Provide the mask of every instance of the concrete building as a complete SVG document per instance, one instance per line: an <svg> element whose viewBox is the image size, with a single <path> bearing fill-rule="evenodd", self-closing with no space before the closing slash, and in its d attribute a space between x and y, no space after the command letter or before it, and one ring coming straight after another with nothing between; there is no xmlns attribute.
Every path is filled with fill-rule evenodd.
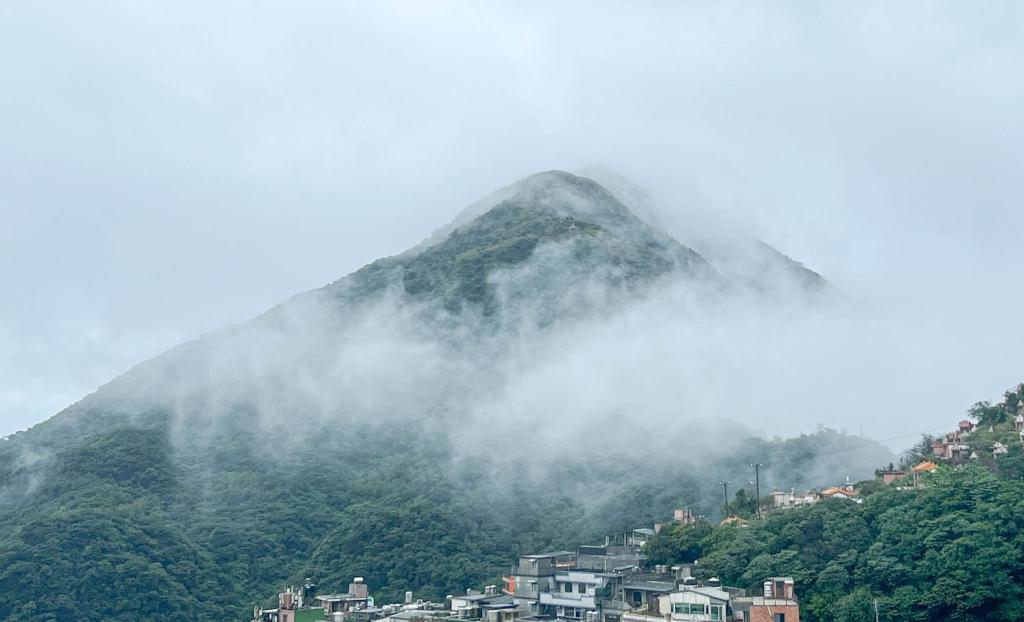
<svg viewBox="0 0 1024 622"><path fill-rule="evenodd" d="M790 577L772 577L765 580L763 586L763 595L754 597L737 597L732 600L734 618L743 622L799 622L800 618L799 605L797 601L794 589L794 580Z"/></svg>
<svg viewBox="0 0 1024 622"><path fill-rule="evenodd" d="M677 522L681 522L685 524L695 524L698 519L687 507L683 509L675 509L673 513L673 520Z"/></svg>
<svg viewBox="0 0 1024 622"><path fill-rule="evenodd" d="M483 593L468 591L466 595L449 598L453 618L460 620L479 620L483 622L510 622L518 618L520 611L511 595L498 592L496 586L492 585L486 587Z"/></svg>
<svg viewBox="0 0 1024 622"><path fill-rule="evenodd" d="M253 622L295 622L296 611L302 607L302 590L289 587L278 595L278 607L273 609L264 609L257 607L253 609Z"/></svg>
<svg viewBox="0 0 1024 622"><path fill-rule="evenodd" d="M882 470L879 475L884 484L890 484L907 476L907 472L902 470L890 469L886 470Z"/></svg>
<svg viewBox="0 0 1024 622"><path fill-rule="evenodd" d="M673 622L706 621L720 622L726 620L729 611L730 593L721 588L717 580L710 580L706 586L698 586L694 580L685 578L676 591L660 597L660 610L668 614L668 619Z"/></svg>
<svg viewBox="0 0 1024 622"><path fill-rule="evenodd" d="M618 573L578 569L557 571L554 577L554 585L550 591L540 593L539 598L540 613L559 620L583 620L587 622L597 622L600 612L599 604L601 599L611 599L622 577Z"/></svg>
<svg viewBox="0 0 1024 622"><path fill-rule="evenodd" d="M568 551L555 551L546 553L521 556L509 575L503 577L505 594L512 596L513 601L524 614L537 614L541 613L539 600L541 592L551 592L555 585L555 573L576 567L576 554Z"/></svg>
<svg viewBox="0 0 1024 622"><path fill-rule="evenodd" d="M817 496L811 491L806 491L797 496L794 488L789 491L783 491L775 490L771 493L772 505L772 509L788 509L794 507L811 504L817 501Z"/></svg>
<svg viewBox="0 0 1024 622"><path fill-rule="evenodd" d="M323 610L325 619L334 622L351 622L352 614L358 611L365 611L369 606L369 595L368 588L362 577L355 577L349 586L348 592L341 594L325 594L316 596L315 601Z"/></svg>
<svg viewBox="0 0 1024 622"><path fill-rule="evenodd" d="M842 486L836 486L827 488L821 491L820 495L822 499L833 498L855 501L859 503L862 500L858 498L858 494L852 485L847 484Z"/></svg>

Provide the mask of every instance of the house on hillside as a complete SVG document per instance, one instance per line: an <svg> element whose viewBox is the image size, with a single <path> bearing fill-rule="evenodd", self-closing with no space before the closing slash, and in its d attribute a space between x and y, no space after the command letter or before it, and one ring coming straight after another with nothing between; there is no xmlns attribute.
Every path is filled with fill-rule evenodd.
<svg viewBox="0 0 1024 622"><path fill-rule="evenodd" d="M891 469L887 469L879 472L878 474L883 483L887 485L892 483L907 476L907 472L903 470Z"/></svg>
<svg viewBox="0 0 1024 622"><path fill-rule="evenodd" d="M282 592L278 594L278 607L273 609L264 609L257 606L253 611L253 622L295 622L302 611L311 611L307 608L316 589L316 585L307 578L305 584L301 587L288 587Z"/></svg>
<svg viewBox="0 0 1024 622"><path fill-rule="evenodd" d="M794 580L790 577L770 577L763 582L763 595L752 597L737 597L732 600L732 607L735 619L744 622L800 622L800 611L794 589Z"/></svg>
<svg viewBox="0 0 1024 622"><path fill-rule="evenodd" d="M681 522L685 524L696 524L697 518L687 507L682 509L675 509L673 513L673 520L677 522Z"/></svg>
<svg viewBox="0 0 1024 622"><path fill-rule="evenodd" d="M676 581L671 581L627 579L622 588L625 602L633 608L646 610L659 615L658 598L673 591L676 587Z"/></svg>
<svg viewBox="0 0 1024 622"><path fill-rule="evenodd" d="M511 595L498 592L495 585L485 586L483 593L468 590L466 595L450 597L450 609L455 619L462 620L478 620L482 622L511 622L517 619L520 612Z"/></svg>
<svg viewBox="0 0 1024 622"><path fill-rule="evenodd" d="M787 509L798 506L811 504L817 501L816 495L811 491L806 491L800 495L796 495L794 488L789 491L783 491L775 490L771 493L772 505L772 509Z"/></svg>
<svg viewBox="0 0 1024 622"><path fill-rule="evenodd" d="M328 594L318 595L315 599L319 606L323 608L325 618L329 620L337 619L341 620L346 618L346 614L368 608L370 599L367 586L362 577L355 577L349 586L348 592L341 594Z"/></svg>
<svg viewBox="0 0 1024 622"><path fill-rule="evenodd" d="M938 467L934 462L928 461L923 461L916 465L911 469L913 478L913 487L916 488L920 487L921 483L921 479L924 474L931 473L938 469Z"/></svg>
<svg viewBox="0 0 1024 622"><path fill-rule="evenodd" d="M970 446L962 442L961 432L958 431L947 434L942 440L938 439L933 442L932 447L933 454L937 457L957 463L966 461L970 456L971 450Z"/></svg>
<svg viewBox="0 0 1024 622"><path fill-rule="evenodd" d="M609 599L619 591L623 575L613 571L591 570L578 568L555 572L554 585L549 591L539 593L539 607L542 615L560 620L583 620L597 622L600 616L602 599Z"/></svg>
<svg viewBox="0 0 1024 622"><path fill-rule="evenodd" d="M861 503L862 499L858 498L858 493L851 484L847 484L840 486L835 486L827 488L821 491L820 496L823 499L833 498L853 501L857 503Z"/></svg>
<svg viewBox="0 0 1024 622"><path fill-rule="evenodd" d="M655 533L649 529L638 529L605 540L605 544L580 546L575 553L564 551L522 556L510 575L504 577L504 594L511 596L523 620L545 619L568 620L584 620L590 622L620 622L622 600L620 594L623 580L637 572L646 559L642 552L642 545ZM616 610L614 602L617 597L620 608Z"/></svg>
<svg viewBox="0 0 1024 622"><path fill-rule="evenodd" d="M667 615L668 619L674 622L704 621L713 622L726 621L729 612L730 594L722 588L717 579L708 580L708 585L702 586L697 585L695 580L690 578L684 580L677 590L660 598L660 607Z"/></svg>
<svg viewBox="0 0 1024 622"><path fill-rule="evenodd" d="M554 551L552 552L521 556L509 575L503 577L505 594L511 595L516 605L525 613L539 613L539 595L543 592L550 592L554 587L554 577L556 572L576 567L577 554L567 551Z"/></svg>
<svg viewBox="0 0 1024 622"><path fill-rule="evenodd" d="M722 588L717 579L709 580L707 585L699 585L696 579L686 575L677 582L651 582L644 584L634 584L632 589L626 586L626 603L631 608L622 615L622 622L702 622L706 621L723 622L728 619L730 593Z"/></svg>

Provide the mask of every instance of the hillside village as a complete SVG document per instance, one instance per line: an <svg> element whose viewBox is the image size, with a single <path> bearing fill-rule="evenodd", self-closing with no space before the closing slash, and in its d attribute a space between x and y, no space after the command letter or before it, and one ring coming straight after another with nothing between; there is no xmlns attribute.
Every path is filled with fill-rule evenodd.
<svg viewBox="0 0 1024 622"><path fill-rule="evenodd" d="M288 587L278 595L277 608L254 608L252 622L445 622L449 621L518 622L799 622L801 606L794 578L786 576L765 576L760 590L753 594L744 588L726 585L709 568L699 567L699 560L680 564L651 564L646 554L648 543L667 527L686 529L708 524L706 518L683 508L674 511L672 521L605 538L603 544L580 546L574 551L554 551L521 556L502 577L502 583L447 596L442 603L415 599L413 591L406 592L404 603L376 604L363 577L354 578L344 593L322 592L310 578L300 587ZM727 514L720 524L743 528L761 516L831 500L858 504L879 486L911 491L926 486L927 476L943 467L959 468L976 462L991 465L1010 453L1010 446L1024 447L1024 383L1005 393L1003 402L995 405L980 401L969 412L973 419L960 420L955 429L937 438L927 437L904 456L899 469L892 465L876 471L877 479L855 485L848 482L814 491L776 490L754 500L754 514Z"/></svg>
<svg viewBox="0 0 1024 622"><path fill-rule="evenodd" d="M693 574L695 564L647 566L643 546L654 530L638 529L600 545L582 546L575 551L557 551L521 556L502 579L501 590L496 584L446 597L442 603L413 600L414 592L407 592L404 603L377 606L360 576L354 579L344 594L319 594L317 586L308 579L302 587L290 587L280 593L276 609L254 609L253 622L310 622L317 619L332 622L431 622L473 620L484 622L631 622L688 621L799 622L800 614L792 577L765 577L762 593L748 596L744 589L723 585L716 577L700 582Z"/></svg>

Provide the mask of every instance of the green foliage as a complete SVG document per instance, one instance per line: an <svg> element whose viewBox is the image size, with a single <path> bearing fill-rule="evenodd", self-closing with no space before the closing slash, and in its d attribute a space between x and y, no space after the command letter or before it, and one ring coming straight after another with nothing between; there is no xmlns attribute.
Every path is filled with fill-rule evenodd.
<svg viewBox="0 0 1024 622"><path fill-rule="evenodd" d="M665 526L647 547L645 551L650 562L654 564L675 563L691 563L703 556L703 542L711 532L711 525L705 521L700 521L696 524L692 525L679 522Z"/></svg>
<svg viewBox="0 0 1024 622"><path fill-rule="evenodd" d="M757 512L757 500L755 496L746 489L741 488L735 493L734 497L727 505L725 514L729 516L737 516L746 519L755 516Z"/></svg>
<svg viewBox="0 0 1024 622"><path fill-rule="evenodd" d="M716 574L729 583L756 590L764 577L782 574L794 576L807 620L860 620L873 618L873 599L878 598L882 620L1024 620L1024 482L1007 480L980 464L956 470L939 470L920 490L881 489L860 505L839 499L770 514L764 521L755 521L748 527L718 526L697 541L680 537L675 529L661 532L648 546L665 562L688 561L696 549L703 552L699 565L704 574Z"/></svg>
<svg viewBox="0 0 1024 622"><path fill-rule="evenodd" d="M211 619L222 618L231 611L218 602L211 602L209 596L232 591L231 583L218 573L213 558L190 539L158 496L173 491L174 476L167 437L150 430L120 429L84 441L73 449L59 454L49 480L31 506L16 515L16 525L0 542L0 620L166 620L195 619L196 611L205 610Z"/></svg>
<svg viewBox="0 0 1024 622"><path fill-rule="evenodd" d="M977 420L978 424L984 426L1005 423L1008 417L1008 413L1002 405L993 406L989 401L981 401L976 403L968 409L967 415Z"/></svg>
<svg viewBox="0 0 1024 622"><path fill-rule="evenodd" d="M0 620L64 620L69 615L115 620L242 620L255 602L270 606L280 588L312 576L325 591L344 590L353 576L364 576L381 602L400 599L407 588L431 600L496 581L518 553L597 542L605 535L662 521L685 502L697 513L714 511L721 502L709 465L697 468L683 461L654 466L646 459L594 455L546 464L543 477L519 477L483 458L455 458L445 437L412 424L404 429L372 427L325 428L314 447L293 447L270 460L263 451L270 441L255 435L250 413L238 411L200 438L170 439L166 417L150 417L145 425L113 426L104 432L66 441L63 448L28 471L13 466L11 450L1 465L9 475L0 486L39 478L38 485L0 503ZM780 568L789 561L745 538L751 530L714 529L703 523L694 528L667 527L674 539L662 543L660 557L705 558L722 550L733 533L738 560L752 545L769 556L758 561L764 568ZM784 465L780 442L750 441L746 442ZM836 438L826 434L824 445L834 450ZM733 569L741 577L746 566Z"/></svg>

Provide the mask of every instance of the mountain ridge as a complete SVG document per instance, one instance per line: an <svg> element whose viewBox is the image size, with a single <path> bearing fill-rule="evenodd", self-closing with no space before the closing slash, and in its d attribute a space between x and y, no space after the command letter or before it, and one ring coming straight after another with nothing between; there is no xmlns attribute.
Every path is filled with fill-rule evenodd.
<svg viewBox="0 0 1024 622"><path fill-rule="evenodd" d="M616 196L595 182L562 172L547 172L513 184L488 209L452 227L441 239L369 264L321 288L299 294L254 318L189 341L138 365L47 420L0 442L0 620L52 621L67 611L110 620L234 620L284 582L311 575L337 584L349 576L366 576L384 598L410 587L433 598L460 591L493 577L517 550L552 547L653 521L684 501L697 511L715 512L718 475L738 478L751 460L778 464L778 485L815 485L835 473L838 447L849 473L865 475L892 456L875 443L832 433L786 441L765 441L723 417L703 426L666 407L660 419L634 397L616 405L577 389L513 384L525 375L586 375L592 362L554 360L554 369L534 367L580 338L629 328L635 306L662 306L667 318L686 322L684 300L721 300L739 291L698 253L639 219ZM506 405L529 391L556 400ZM647 428L628 436L623 426ZM604 321L625 314L624 325ZM690 433L704 440L690 448ZM643 382L622 391L643 391Z"/></svg>

